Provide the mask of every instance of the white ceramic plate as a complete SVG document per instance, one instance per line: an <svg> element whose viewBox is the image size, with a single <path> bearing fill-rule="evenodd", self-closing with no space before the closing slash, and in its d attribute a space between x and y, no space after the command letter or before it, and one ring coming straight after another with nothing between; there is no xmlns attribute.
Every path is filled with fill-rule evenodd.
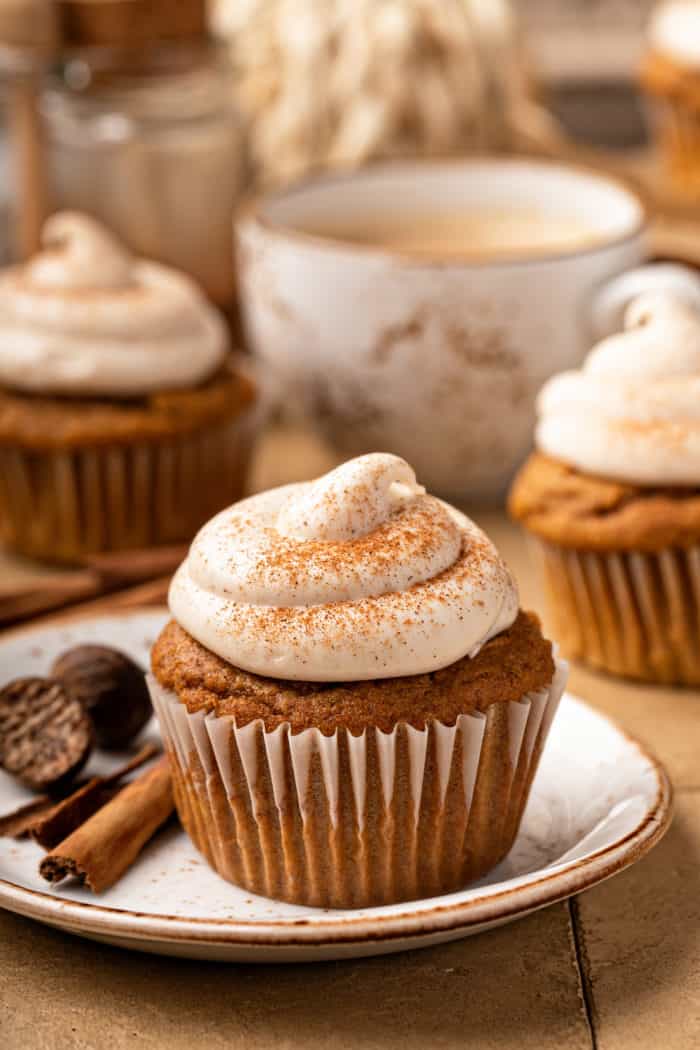
<svg viewBox="0 0 700 1050"><path fill-rule="evenodd" d="M212 959L259 961L316 960L385 953L447 941L496 926L589 887L636 861L658 841L670 821L671 791L666 772L641 746L583 703L566 694L557 714L516 844L506 860L479 883L457 893L436 898L358 911L332 911L303 908L253 896L225 882L207 867L178 826L170 826L157 837L117 885L98 897L74 883L51 889L36 873L42 850L34 843L0 839L0 906L76 934L143 951ZM165 612L150 610L26 631L0 641L0 683L26 673L44 673L59 650L84 641L102 641L122 648L146 664L148 649L165 619ZM0 814L10 810L31 796L0 772ZM120 759L99 755L91 760L89 771L106 771ZM158 734L153 724L145 732Z"/></svg>

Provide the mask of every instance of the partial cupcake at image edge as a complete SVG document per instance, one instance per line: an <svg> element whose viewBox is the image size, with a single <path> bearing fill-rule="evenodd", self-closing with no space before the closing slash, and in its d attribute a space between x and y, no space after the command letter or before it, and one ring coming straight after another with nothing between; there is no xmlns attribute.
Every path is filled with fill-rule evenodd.
<svg viewBox="0 0 700 1050"><path fill-rule="evenodd" d="M647 46L639 74L641 88L648 101L653 130L658 140L663 164L675 188L682 194L700 198L700 2L696 0L668 0L655 6L647 30Z"/></svg>
<svg viewBox="0 0 700 1050"><path fill-rule="evenodd" d="M352 460L314 482L286 486L252 497L219 514L200 531L172 583L169 600L172 619L153 646L150 688L172 766L177 812L194 843L221 876L255 893L311 906L362 907L455 891L493 868L511 848L566 677L566 668L543 637L535 617L520 610L515 583L490 540L466 516L424 492L407 463L394 455L372 454Z"/></svg>
<svg viewBox="0 0 700 1050"><path fill-rule="evenodd" d="M564 654L607 672L651 682L697 685L700 681L700 311L694 304L671 294L654 293L637 298L627 309L624 331L604 340L592 350L580 371L564 372L547 383L539 396L536 449L515 479L510 496L510 511L532 537L544 580L551 626Z"/></svg>
<svg viewBox="0 0 700 1050"><path fill-rule="evenodd" d="M22 554L57 561L76 561L87 554L189 541L203 521L241 495L256 419L256 387L232 354L225 322L190 278L164 266L134 257L105 229L84 214L58 213L45 223L42 250L28 262L0 271L0 542Z"/></svg>

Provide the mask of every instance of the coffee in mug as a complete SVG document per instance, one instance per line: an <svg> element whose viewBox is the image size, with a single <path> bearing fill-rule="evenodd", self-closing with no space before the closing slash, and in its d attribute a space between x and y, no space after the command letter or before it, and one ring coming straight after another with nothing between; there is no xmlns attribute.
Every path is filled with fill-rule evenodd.
<svg viewBox="0 0 700 1050"><path fill-rule="evenodd" d="M506 258L515 255L529 257L564 251L573 251L597 245L606 238L594 225L576 214L527 208L487 208L465 210L420 212L396 218L380 214L366 216L361 223L341 221L315 225L312 221L307 228L309 232L319 236L361 245L382 247L389 250L431 257L454 257L463 259Z"/></svg>

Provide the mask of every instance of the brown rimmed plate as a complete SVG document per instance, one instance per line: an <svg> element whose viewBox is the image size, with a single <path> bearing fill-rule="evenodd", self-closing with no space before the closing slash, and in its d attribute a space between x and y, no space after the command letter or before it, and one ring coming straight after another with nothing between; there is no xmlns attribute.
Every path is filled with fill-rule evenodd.
<svg viewBox="0 0 700 1050"><path fill-rule="evenodd" d="M142 951L217 960L275 962L359 957L432 945L495 927L590 887L637 861L660 839L670 823L672 792L666 772L644 748L597 712L570 695L565 695L555 720L516 845L504 862L477 885L442 897L359 911L328 911L303 908L252 896L214 875L176 825L163 831L116 886L98 897L73 882L51 889L36 873L41 852L34 843L0 839L0 906L78 935ZM84 641L102 641L122 648L146 664L148 651L166 617L165 610L141 610L116 616L82 620L19 632L0 641L0 682L27 673L44 673L59 650ZM0 814L9 811L31 796L0 772ZM90 771L106 771L124 757L100 755L91 760ZM155 725L145 731L157 736Z"/></svg>

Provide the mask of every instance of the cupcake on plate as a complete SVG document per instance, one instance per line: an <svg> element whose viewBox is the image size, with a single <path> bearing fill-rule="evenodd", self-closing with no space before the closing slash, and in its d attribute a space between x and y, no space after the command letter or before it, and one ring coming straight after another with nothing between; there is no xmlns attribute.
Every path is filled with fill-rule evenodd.
<svg viewBox="0 0 700 1050"><path fill-rule="evenodd" d="M84 215L61 213L48 220L43 231L44 249L27 263L0 271L0 540L19 553L52 560L74 561L89 553L186 541L212 513L240 496L252 434L255 394L251 381L233 367L225 323L189 277L163 266L132 257L109 232Z"/></svg>
<svg viewBox="0 0 700 1050"><path fill-rule="evenodd" d="M517 588L492 543L467 517L423 491L407 463L394 455L372 454L352 460L316 481L282 487L243 501L216 516L199 533L172 584L169 599L172 618L152 649L151 695L171 759L178 813L193 842L221 875L253 892L313 906L358 907L433 895L457 889L491 869L511 848L566 675L534 617L519 610Z"/></svg>
<svg viewBox="0 0 700 1050"><path fill-rule="evenodd" d="M693 305L668 293L643 295L628 306L624 331L602 341L589 355L581 371L562 373L545 384L538 401L537 448L516 478L510 496L510 511L534 538L541 559L553 628L564 654L610 672L652 682L700 684L700 314Z"/></svg>
<svg viewBox="0 0 700 1050"><path fill-rule="evenodd" d="M670 0L655 7L648 29L648 45L640 75L641 86L649 101L654 130L658 137L662 159L677 190L694 197L700 195L700 0Z"/></svg>

